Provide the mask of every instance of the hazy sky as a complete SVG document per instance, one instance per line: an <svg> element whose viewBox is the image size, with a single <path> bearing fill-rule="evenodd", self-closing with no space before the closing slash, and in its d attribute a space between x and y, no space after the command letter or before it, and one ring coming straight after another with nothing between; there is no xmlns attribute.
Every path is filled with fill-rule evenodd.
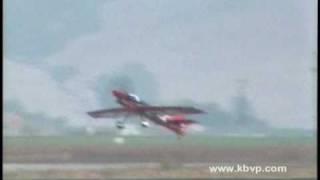
<svg viewBox="0 0 320 180"><path fill-rule="evenodd" d="M155 76L159 89L159 96L162 101L170 101L182 99L193 99L200 102L217 102L227 109L231 109L231 99L236 93L236 81L240 79L248 80L247 94L255 109L256 114L276 127L296 127L311 128L315 126L315 99L316 37L316 10L317 2L313 0L237 0L138 0L118 1L80 0L76 1L60 0L53 1L49 0L6 0L4 12L4 84L4 101L13 100L20 102L29 112L43 112L52 117L66 117L76 122L83 122L88 118L84 112L100 107L94 89L98 77L111 75L130 63L140 63Z"/></svg>

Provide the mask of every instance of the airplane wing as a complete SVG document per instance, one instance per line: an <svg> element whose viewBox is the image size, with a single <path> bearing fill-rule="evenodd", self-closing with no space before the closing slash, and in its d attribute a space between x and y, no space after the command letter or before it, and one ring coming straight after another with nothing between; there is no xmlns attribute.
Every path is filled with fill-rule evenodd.
<svg viewBox="0 0 320 180"><path fill-rule="evenodd" d="M149 112L159 113L168 114L195 114L204 113L204 111L191 107L184 107L156 106L139 106L141 107L137 107L129 109L123 108L119 108L107 109L89 112L88 113L91 117L96 118L115 118L121 116L127 116L131 114Z"/></svg>
<svg viewBox="0 0 320 180"><path fill-rule="evenodd" d="M166 114L171 114L169 115L176 114L197 114L204 113L204 111L192 107L188 107L168 106L143 106L141 107L135 108L134 111L147 112L161 113Z"/></svg>
<svg viewBox="0 0 320 180"><path fill-rule="evenodd" d="M106 109L100 110L89 112L88 113L91 117L96 118L115 118L121 116L126 116L133 111L128 110L130 109L120 108L114 108L112 109Z"/></svg>
<svg viewBox="0 0 320 180"><path fill-rule="evenodd" d="M168 123L179 125L180 124L188 124L186 125L192 124L196 124L199 122L192 120L187 119L183 120L173 121L168 121Z"/></svg>

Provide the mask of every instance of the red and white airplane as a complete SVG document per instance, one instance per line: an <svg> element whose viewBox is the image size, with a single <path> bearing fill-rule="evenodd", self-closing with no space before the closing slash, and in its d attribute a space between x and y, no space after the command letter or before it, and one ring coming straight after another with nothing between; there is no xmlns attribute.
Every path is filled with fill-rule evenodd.
<svg viewBox="0 0 320 180"><path fill-rule="evenodd" d="M169 106L151 106L143 101L137 96L133 94L123 91L115 90L111 92L116 99L116 101L123 107L117 108L107 109L89 112L88 113L91 117L96 118L112 118L123 117L123 119L117 121L117 128L122 129L125 127L124 124L127 117L134 115L139 116L142 120L141 124L143 128L144 127L149 127L149 122L143 119L147 119L158 125L162 126L172 131L178 135L184 135L187 126L198 122L194 121L195 120L186 119L184 115L189 114L197 114L204 113L204 111L191 107Z"/></svg>

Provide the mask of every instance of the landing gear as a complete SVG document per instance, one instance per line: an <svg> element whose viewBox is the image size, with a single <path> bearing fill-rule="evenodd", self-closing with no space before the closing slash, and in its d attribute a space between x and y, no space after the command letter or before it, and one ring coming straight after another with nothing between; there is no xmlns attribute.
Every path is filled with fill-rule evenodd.
<svg viewBox="0 0 320 180"><path fill-rule="evenodd" d="M116 122L116 127L121 130L125 128L125 124L126 120L129 115L130 114L126 114L123 119Z"/></svg>
<svg viewBox="0 0 320 180"><path fill-rule="evenodd" d="M146 120L142 117L144 116L140 116L141 123L141 127L146 128L148 128L150 125L150 123Z"/></svg>
<svg viewBox="0 0 320 180"><path fill-rule="evenodd" d="M148 121L142 121L141 124L142 127L145 128L149 127L150 125Z"/></svg>
<svg viewBox="0 0 320 180"><path fill-rule="evenodd" d="M124 122L120 121L119 120L116 124L116 127L121 130L122 129L126 128L125 127Z"/></svg>

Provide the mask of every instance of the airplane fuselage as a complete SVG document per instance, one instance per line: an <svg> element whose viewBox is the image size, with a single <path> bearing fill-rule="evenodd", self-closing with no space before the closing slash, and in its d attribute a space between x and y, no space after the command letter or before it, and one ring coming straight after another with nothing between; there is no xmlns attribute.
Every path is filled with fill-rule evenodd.
<svg viewBox="0 0 320 180"><path fill-rule="evenodd" d="M182 126L178 126L170 123L164 118L161 117L169 116L171 116L166 114L162 114L151 112L137 112L134 110L138 107L145 106L143 107L149 106L151 106L144 102L134 102L134 101L123 98L120 96L116 96L117 98L117 103L118 103L125 108L133 110L131 111L140 115L140 117L142 117L148 119L154 123L158 125L162 126L171 130L180 135L184 135L184 131Z"/></svg>
<svg viewBox="0 0 320 180"><path fill-rule="evenodd" d="M149 106L147 103L143 102L134 102L126 100L127 99L118 98L117 101L120 105L128 109L132 109L132 112L138 113L141 117L151 120L154 123L167 128L171 130L180 135L184 135L183 127L174 125L175 124L171 124L164 119L163 116L169 116L171 115L162 114L151 112L135 112L135 108L139 107L140 106Z"/></svg>
<svg viewBox="0 0 320 180"><path fill-rule="evenodd" d="M153 106L148 104L143 101L137 96L133 94L122 91L115 90L111 92L115 98L117 103L123 107L105 109L87 112L91 117L96 118L111 118L124 117L124 119L117 121L117 128L121 129L125 128L124 123L127 117L132 115L139 116L141 119L147 119L157 125L163 126L167 129L172 131L178 135L184 135L187 126L197 123L195 120L188 119L184 116L187 114L195 114L204 113L204 111L193 107L179 106ZM148 127L150 122L144 120L140 123L144 127Z"/></svg>

